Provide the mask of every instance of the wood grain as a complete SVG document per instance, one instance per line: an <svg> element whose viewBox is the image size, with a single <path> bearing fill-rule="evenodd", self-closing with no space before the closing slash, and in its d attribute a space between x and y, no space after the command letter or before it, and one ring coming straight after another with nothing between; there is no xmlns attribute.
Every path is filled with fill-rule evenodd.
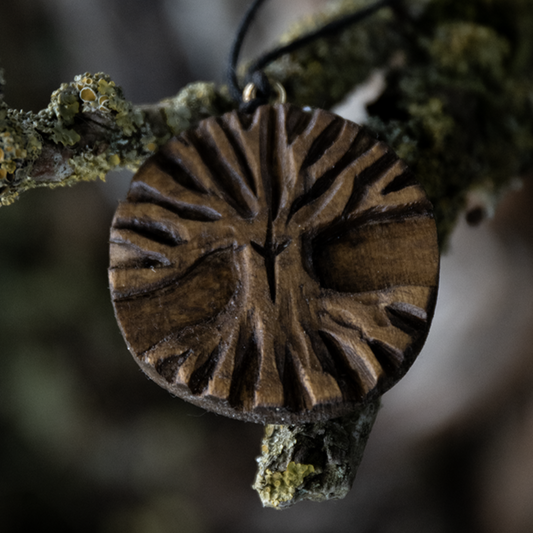
<svg viewBox="0 0 533 533"><path fill-rule="evenodd" d="M145 372L171 393L219 414L260 423L300 423L340 416L388 389L408 370L426 338L435 305L439 267L438 245L431 204L405 164L386 146L365 129L323 110L307 112L289 105L262 106L252 115L233 113L201 122L198 127L175 138L145 163L134 178L126 201L121 203L112 222L109 277L115 313L129 349Z"/></svg>

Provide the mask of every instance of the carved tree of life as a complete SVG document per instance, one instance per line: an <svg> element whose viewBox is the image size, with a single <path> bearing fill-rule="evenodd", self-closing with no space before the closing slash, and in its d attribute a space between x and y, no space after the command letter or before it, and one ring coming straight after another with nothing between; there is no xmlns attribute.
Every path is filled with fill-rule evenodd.
<svg viewBox="0 0 533 533"><path fill-rule="evenodd" d="M226 416L262 423L300 423L341 416L391 387L408 370L426 339L435 304L438 280L439 256L432 206L406 166L385 144L378 142L368 130L323 110L308 112L289 105L261 106L252 116L233 112L218 118L210 118L171 141L145 163L134 178L126 201L119 205L112 224L109 278L116 316L128 347L144 371L156 382L181 398Z"/></svg>

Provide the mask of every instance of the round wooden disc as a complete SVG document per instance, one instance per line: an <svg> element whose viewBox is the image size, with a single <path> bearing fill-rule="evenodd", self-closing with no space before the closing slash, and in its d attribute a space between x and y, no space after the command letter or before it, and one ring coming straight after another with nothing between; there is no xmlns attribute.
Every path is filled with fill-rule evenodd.
<svg viewBox="0 0 533 533"><path fill-rule="evenodd" d="M308 112L289 105L261 106L252 116L233 112L201 122L198 127L175 138L145 163L134 178L126 201L120 205L112 222L109 278L116 316L130 350L146 374L172 393L209 410L235 418L263 423L300 423L341 416L393 385L408 370L427 336L435 304L439 269L439 254L431 204L403 162L366 129L323 110Z"/></svg>

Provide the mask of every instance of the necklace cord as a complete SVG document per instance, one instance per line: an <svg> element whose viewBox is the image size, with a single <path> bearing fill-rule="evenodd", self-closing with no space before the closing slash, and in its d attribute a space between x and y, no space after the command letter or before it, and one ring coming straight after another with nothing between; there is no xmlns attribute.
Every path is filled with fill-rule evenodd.
<svg viewBox="0 0 533 533"><path fill-rule="evenodd" d="M231 97L240 104L240 110L247 112L253 112L258 106L268 102L272 93L272 88L267 77L262 70L271 63L282 56L295 51L318 39L334 35L348 26L359 23L381 9L398 2L400 0L380 0L369 6L327 24L317 30L304 35L285 45L277 47L259 57L248 67L245 79L246 83L253 82L257 89L257 97L247 103L243 103L242 94L242 89L239 85L237 74L237 64L244 40L253 21L260 7L264 4L265 0L254 0L245 14L239 26L231 48L227 71L227 81Z"/></svg>
<svg viewBox="0 0 533 533"><path fill-rule="evenodd" d="M227 71L227 81L231 96L236 102L242 102L242 91L239 85L237 77L237 65L243 42L246 35L254 19L257 12L265 0L254 0L247 10L239 26L234 40L231 47Z"/></svg>

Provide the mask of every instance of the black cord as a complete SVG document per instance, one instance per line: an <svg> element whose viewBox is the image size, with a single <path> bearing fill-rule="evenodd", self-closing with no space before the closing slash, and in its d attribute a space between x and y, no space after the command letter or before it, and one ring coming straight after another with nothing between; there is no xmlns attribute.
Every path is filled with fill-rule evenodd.
<svg viewBox="0 0 533 533"><path fill-rule="evenodd" d="M267 78L262 71L269 64L283 55L290 53L320 38L332 36L348 26L360 22L384 7L390 6L400 0L381 0L367 7L329 23L315 31L301 37L287 44L276 48L264 54L254 61L248 69L245 79L247 83L252 82L257 86L257 96L255 100L243 105L242 89L239 85L237 77L237 65L243 42L258 10L265 0L254 0L248 9L240 24L232 46L227 69L227 81L231 96L235 101L240 103L243 110L250 112L260 105L268 102L271 92L271 88Z"/></svg>
<svg viewBox="0 0 533 533"><path fill-rule="evenodd" d="M265 0L254 0L245 14L240 24L235 38L231 48L228 65L227 74L228 87L232 98L238 102L242 102L242 91L238 84L237 75L237 63L245 36L250 27L257 12Z"/></svg>

